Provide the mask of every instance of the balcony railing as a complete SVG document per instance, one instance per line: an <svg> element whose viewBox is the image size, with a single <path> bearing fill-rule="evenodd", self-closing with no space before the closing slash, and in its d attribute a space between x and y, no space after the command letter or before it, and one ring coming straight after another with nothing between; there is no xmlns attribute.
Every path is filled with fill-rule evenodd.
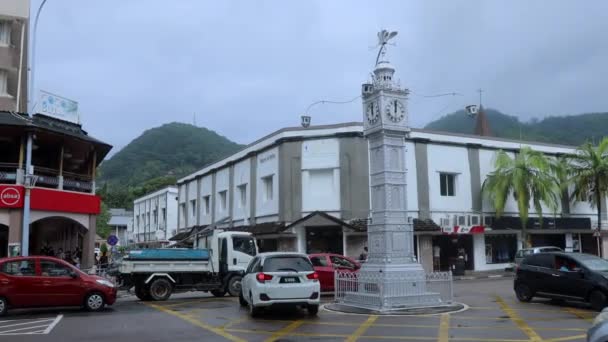
<svg viewBox="0 0 608 342"><path fill-rule="evenodd" d="M93 182L90 176L83 175L64 171L63 176L59 176L59 170L44 167L34 166L34 174L36 177L36 182L33 186L82 192L93 192ZM18 164L14 163L0 163L0 184L22 184L24 171L20 169Z"/></svg>

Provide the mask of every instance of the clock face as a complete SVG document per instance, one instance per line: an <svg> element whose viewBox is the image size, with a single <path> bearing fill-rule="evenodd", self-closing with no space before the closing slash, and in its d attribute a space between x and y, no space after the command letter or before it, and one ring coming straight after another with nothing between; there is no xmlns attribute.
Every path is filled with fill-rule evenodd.
<svg viewBox="0 0 608 342"><path fill-rule="evenodd" d="M396 99L392 100L387 104L385 109L387 117L393 122L396 123L402 121L405 116L405 107L402 102Z"/></svg>
<svg viewBox="0 0 608 342"><path fill-rule="evenodd" d="M366 115L367 119L370 124L373 124L377 123L380 117L380 111L377 102L371 102L367 104L366 109Z"/></svg>

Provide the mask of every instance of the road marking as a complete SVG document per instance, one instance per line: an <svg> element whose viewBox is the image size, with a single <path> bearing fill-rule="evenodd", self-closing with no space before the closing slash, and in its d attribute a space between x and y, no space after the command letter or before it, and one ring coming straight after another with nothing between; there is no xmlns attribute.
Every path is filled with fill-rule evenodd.
<svg viewBox="0 0 608 342"><path fill-rule="evenodd" d="M144 304L163 312L175 316L192 324L199 327L223 337L229 340L236 342L246 342L246 340L240 338L231 334L230 334L223 330L204 323L187 315L162 307L162 306L150 303L146 303Z"/></svg>
<svg viewBox="0 0 608 342"><path fill-rule="evenodd" d="M15 326L32 324L46 322L55 320L51 318L52 319L47 319L41 320L31 321L13 324L4 325L0 326L0 329L3 329L9 327ZM7 323L12 321L5 321L1 323Z"/></svg>
<svg viewBox="0 0 608 342"><path fill-rule="evenodd" d="M448 342L449 340L450 319L450 315L445 313L441 315L439 329L438 342Z"/></svg>
<svg viewBox="0 0 608 342"><path fill-rule="evenodd" d="M522 319L517 312L508 305L500 296L496 296L496 301L504 312L508 315L511 320L529 337L532 342L542 341L542 338Z"/></svg>
<svg viewBox="0 0 608 342"><path fill-rule="evenodd" d="M36 326L28 327L14 329L3 331L3 333L13 333L13 332L26 330L33 329L44 328L48 326L46 325L40 325Z"/></svg>
<svg viewBox="0 0 608 342"><path fill-rule="evenodd" d="M352 335L348 337L347 342L355 342L358 338L362 336L370 326L374 324L378 317L377 315L371 315L366 321L362 323L359 327Z"/></svg>
<svg viewBox="0 0 608 342"><path fill-rule="evenodd" d="M589 322L593 322L593 318L591 318L585 315L586 312L574 308L566 307L561 308L565 311L574 315L581 319L585 320Z"/></svg>
<svg viewBox="0 0 608 342"><path fill-rule="evenodd" d="M297 320L279 330L275 332L272 336L265 340L265 342L273 342L279 339L284 336L288 335L299 327L305 322L301 320Z"/></svg>
<svg viewBox="0 0 608 342"><path fill-rule="evenodd" d="M562 337L558 338L550 339L545 340L545 342L557 342L570 341L583 339L584 341L586 337L586 333L585 335L578 335L574 336Z"/></svg>
<svg viewBox="0 0 608 342"><path fill-rule="evenodd" d="M45 329L43 333L45 334L49 334L56 325L62 320L63 316L64 315L58 315L52 323Z"/></svg>

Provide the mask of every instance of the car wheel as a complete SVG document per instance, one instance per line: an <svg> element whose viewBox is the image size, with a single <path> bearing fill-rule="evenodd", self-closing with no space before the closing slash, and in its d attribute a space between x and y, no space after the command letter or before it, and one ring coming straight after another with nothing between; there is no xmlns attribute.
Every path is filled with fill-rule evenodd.
<svg viewBox="0 0 608 342"><path fill-rule="evenodd" d="M250 316L253 318L255 318L259 316L261 311L261 309L254 306L253 301L252 299L251 299L251 303L248 303ZM253 298L252 297L250 293L250 298Z"/></svg>
<svg viewBox="0 0 608 342"><path fill-rule="evenodd" d="M172 289L172 285L167 279L163 278L156 278L150 285L149 293L152 299L156 301L164 301L168 299L171 295Z"/></svg>
<svg viewBox="0 0 608 342"><path fill-rule="evenodd" d="M6 299L2 297L0 297L0 316L2 316L6 315L8 308L8 303Z"/></svg>
<svg viewBox="0 0 608 342"><path fill-rule="evenodd" d="M519 301L524 302L529 302L533 299L533 295L532 291L528 285L522 284L518 284L515 289L516 295Z"/></svg>
<svg viewBox="0 0 608 342"><path fill-rule="evenodd" d="M312 316L316 316L318 312L319 308L319 306L317 305L309 305L307 308L308 314Z"/></svg>
<svg viewBox="0 0 608 342"><path fill-rule="evenodd" d="M217 289L219 290L214 290L210 291L213 296L218 297L224 297L226 293L226 290L222 289Z"/></svg>
<svg viewBox="0 0 608 342"><path fill-rule="evenodd" d="M243 307L247 306L247 303L243 295L242 290L241 293L239 295L239 303L241 307Z"/></svg>
<svg viewBox="0 0 608 342"><path fill-rule="evenodd" d="M242 284L242 278L240 275L236 275L231 278L230 279L227 286L227 290L230 295L234 297L238 296L241 292Z"/></svg>
<svg viewBox="0 0 608 342"><path fill-rule="evenodd" d="M151 299L150 296L149 292L146 287L146 286L142 284L141 286L136 286L135 289L135 293L136 297L142 301L148 301Z"/></svg>
<svg viewBox="0 0 608 342"><path fill-rule="evenodd" d="M591 305L591 307L595 310L600 311L606 306L606 302L607 298L605 294L598 290L593 290L595 291L592 291L589 297L589 301Z"/></svg>
<svg viewBox="0 0 608 342"><path fill-rule="evenodd" d="M97 292L94 292L87 295L84 302L85 309L88 311L95 312L100 311L104 308L105 304L105 302L104 298L102 294Z"/></svg>

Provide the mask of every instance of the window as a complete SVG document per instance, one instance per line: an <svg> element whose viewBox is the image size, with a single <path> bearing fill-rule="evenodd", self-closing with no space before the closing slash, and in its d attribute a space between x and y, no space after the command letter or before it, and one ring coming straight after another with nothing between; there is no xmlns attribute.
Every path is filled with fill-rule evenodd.
<svg viewBox="0 0 608 342"><path fill-rule="evenodd" d="M185 203L180 203L180 215L184 220L185 218ZM183 221L183 224L185 224L185 221Z"/></svg>
<svg viewBox="0 0 608 342"><path fill-rule="evenodd" d="M254 270L254 266L259 260L259 258L258 257L254 257L250 262L245 272L248 273L252 273L253 268Z"/></svg>
<svg viewBox="0 0 608 342"><path fill-rule="evenodd" d="M330 256L331 261L334 266L338 268L341 268L356 269L355 264L354 264L348 260L347 259L336 256Z"/></svg>
<svg viewBox="0 0 608 342"><path fill-rule="evenodd" d="M262 178L264 195L264 201L271 201L273 198L273 175L271 175Z"/></svg>
<svg viewBox="0 0 608 342"><path fill-rule="evenodd" d="M220 211L223 212L227 210L227 191L225 190L219 192L220 204Z"/></svg>
<svg viewBox="0 0 608 342"><path fill-rule="evenodd" d="M505 263L509 263L514 261L517 249L517 236L514 234L486 235L485 234L486 264Z"/></svg>
<svg viewBox="0 0 608 342"><path fill-rule="evenodd" d="M42 260L40 263L41 269L41 275L47 277L69 277L73 270L67 266L51 261Z"/></svg>
<svg viewBox="0 0 608 342"><path fill-rule="evenodd" d="M5 70L0 69L0 96L8 96L8 72Z"/></svg>
<svg viewBox="0 0 608 342"><path fill-rule="evenodd" d="M235 236L231 239L233 240L233 250L238 251L252 256L256 255L256 250L253 238L249 237L241 237Z"/></svg>
<svg viewBox="0 0 608 342"><path fill-rule="evenodd" d="M310 258L313 265L313 266L318 267L327 267L328 265L326 258L327 257L321 256L315 256L317 257L312 257Z"/></svg>
<svg viewBox="0 0 608 342"><path fill-rule="evenodd" d="M297 256L274 256L265 259L263 267L263 272L278 272L285 271L306 272L313 271L312 265L309 259L305 257Z"/></svg>
<svg viewBox="0 0 608 342"><path fill-rule="evenodd" d="M523 260L522 264L526 264L532 266L542 267L547 268L553 268L554 264L553 262L555 257L551 254L534 254L527 257Z"/></svg>
<svg viewBox="0 0 608 342"><path fill-rule="evenodd" d="M16 276L35 276L35 265L34 260L23 260L19 261L8 262L4 263L1 268L1 271L6 274Z"/></svg>
<svg viewBox="0 0 608 342"><path fill-rule="evenodd" d="M440 173L440 190L441 196L455 196L455 179L456 175L454 174L444 173Z"/></svg>
<svg viewBox="0 0 608 342"><path fill-rule="evenodd" d="M0 21L0 45L2 46L6 46L10 45L11 41L11 23L6 21Z"/></svg>
<svg viewBox="0 0 608 342"><path fill-rule="evenodd" d="M204 205L204 214L207 215L210 213L210 196L208 195L203 197Z"/></svg>
<svg viewBox="0 0 608 342"><path fill-rule="evenodd" d="M239 198L239 208L244 208L246 207L247 199L246 197L247 193L246 188L247 190L247 184L243 184L236 187L238 188Z"/></svg>
<svg viewBox="0 0 608 342"><path fill-rule="evenodd" d="M190 200L191 212L192 215L194 216L196 213L196 200Z"/></svg>

